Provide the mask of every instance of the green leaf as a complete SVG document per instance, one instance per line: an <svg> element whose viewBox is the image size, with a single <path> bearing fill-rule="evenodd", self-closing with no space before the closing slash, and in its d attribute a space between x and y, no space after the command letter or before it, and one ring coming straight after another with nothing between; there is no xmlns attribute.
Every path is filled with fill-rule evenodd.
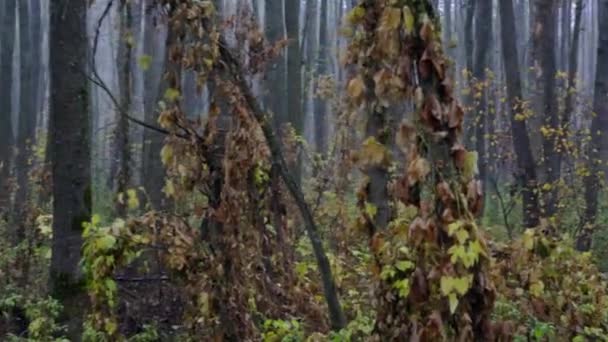
<svg viewBox="0 0 608 342"><path fill-rule="evenodd" d="M104 235L96 240L96 247L101 250L108 250L112 248L113 248L116 243L116 239L114 236L108 235Z"/></svg>
<svg viewBox="0 0 608 342"><path fill-rule="evenodd" d="M403 279L396 281L393 285L393 287L397 289L399 292L399 296L403 298L407 298L409 294L410 290L410 286L409 279Z"/></svg>
<svg viewBox="0 0 608 342"><path fill-rule="evenodd" d="M405 272L414 268L414 264L410 261L406 260L404 260L396 263L395 267L399 270L403 272Z"/></svg>

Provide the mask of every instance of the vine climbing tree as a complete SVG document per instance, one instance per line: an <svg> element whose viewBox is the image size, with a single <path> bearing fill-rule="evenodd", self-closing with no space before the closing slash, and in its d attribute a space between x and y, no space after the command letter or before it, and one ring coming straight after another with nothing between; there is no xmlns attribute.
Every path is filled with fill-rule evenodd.
<svg viewBox="0 0 608 342"><path fill-rule="evenodd" d="M376 299L377 319L375 327L375 340L397 339L402 340L491 340L496 330L489 319L494 302L495 292L488 275L489 262L488 247L474 219L482 207L481 182L475 179L477 164L476 154L466 151L462 143L462 126L464 113L454 96L448 69L450 65L442 50L439 21L430 2L417 0L385 1L362 0L349 14L350 40L346 60L356 71L347 85L351 110L361 113L367 123L366 137L356 158L367 177L359 194L361 212L370 234L370 245L376 260L377 292ZM393 136L406 160L404 171L393 173L388 171L397 159L390 154ZM395 133L391 131L392 123L408 100L414 102L414 108Z"/></svg>

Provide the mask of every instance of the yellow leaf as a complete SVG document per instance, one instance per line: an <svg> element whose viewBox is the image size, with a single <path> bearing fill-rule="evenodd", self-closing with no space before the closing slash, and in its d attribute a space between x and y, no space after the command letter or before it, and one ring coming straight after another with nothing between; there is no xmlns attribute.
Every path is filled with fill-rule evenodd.
<svg viewBox="0 0 608 342"><path fill-rule="evenodd" d="M467 152L464 160L463 173L464 177L468 179L474 178L479 172L478 167L478 153L476 152Z"/></svg>
<svg viewBox="0 0 608 342"><path fill-rule="evenodd" d="M403 15L404 27L408 35L412 33L414 29L415 20L413 15L409 7L405 6L403 9Z"/></svg>
<svg viewBox="0 0 608 342"><path fill-rule="evenodd" d="M179 99L181 95L179 91L180 90L178 90L174 88L169 88L165 91L164 98L169 102L173 102Z"/></svg>
<svg viewBox="0 0 608 342"><path fill-rule="evenodd" d="M151 66L152 61L152 57L149 55L145 55L145 54L141 56L140 56L138 60L139 67L144 71L147 71Z"/></svg>
<svg viewBox="0 0 608 342"><path fill-rule="evenodd" d="M371 203L367 202L365 204L365 212L368 216L370 219L374 219L377 213L377 207Z"/></svg>
<svg viewBox="0 0 608 342"><path fill-rule="evenodd" d="M544 291L544 284L542 281L538 281L538 282L531 285L529 290L531 294L535 297L541 297Z"/></svg>
<svg viewBox="0 0 608 342"><path fill-rule="evenodd" d="M534 230L532 229L527 229L524 233L522 239L522 240L524 247L525 248L530 251L531 250L534 248Z"/></svg>
<svg viewBox="0 0 608 342"><path fill-rule="evenodd" d="M129 209L134 209L138 208L140 204L139 201L136 190L132 189L128 189L127 192L128 201L127 201Z"/></svg>
<svg viewBox="0 0 608 342"><path fill-rule="evenodd" d="M348 85L347 90L348 93L350 97L354 99L358 99L362 96L365 89L365 86L363 81L360 77L356 77L351 80Z"/></svg>
<svg viewBox="0 0 608 342"><path fill-rule="evenodd" d="M388 152L385 146L377 141L374 137L368 137L363 143L360 155L361 160L362 164L367 166L374 165L379 165L388 163L389 157Z"/></svg>
<svg viewBox="0 0 608 342"><path fill-rule="evenodd" d="M173 149L171 145L165 145L161 150L161 160L163 164L163 165L167 165L171 160L173 156Z"/></svg>

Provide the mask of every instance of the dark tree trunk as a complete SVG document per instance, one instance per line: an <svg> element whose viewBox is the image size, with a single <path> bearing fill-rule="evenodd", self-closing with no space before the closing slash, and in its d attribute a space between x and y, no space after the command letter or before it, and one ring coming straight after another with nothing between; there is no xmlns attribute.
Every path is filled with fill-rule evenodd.
<svg viewBox="0 0 608 342"><path fill-rule="evenodd" d="M88 84L86 76L87 54L86 21L87 3L83 1L55 0L51 2L50 49L51 91L50 115L52 166L53 197L53 236L50 281L51 294L63 304L65 322L68 327L68 337L72 340L79 340L81 336L83 313L87 301L82 282L79 265L82 242L82 223L90 220L91 209L90 129Z"/></svg>
<svg viewBox="0 0 608 342"><path fill-rule="evenodd" d="M157 106L158 101L162 101L167 87L164 80L158 80L164 78L167 70L168 51L167 49L171 42L171 36L167 35L164 54L156 51L160 48L156 43L154 38L158 36L159 29L155 25L155 21L153 17L153 13L145 13L144 53L150 57L154 63L144 74L144 116L146 122L153 123L157 121L159 112ZM156 210L162 210L168 208L168 202L162 191L162 189L165 184L165 173L160 156L160 152L163 146L164 141L164 137L161 133L148 129L144 131L144 146L142 156L142 169L143 183L152 208ZM158 62L159 55L163 55L163 62Z"/></svg>
<svg viewBox="0 0 608 342"><path fill-rule="evenodd" d="M329 56L327 52L328 48L328 40L327 23L328 17L327 4L327 0L320 0L321 4L319 18L319 33L317 54L315 75L317 78L324 75L328 72L328 60ZM324 154L328 149L327 138L328 133L327 131L328 121L327 114L327 105L324 99L319 98L319 96L315 96L314 105L314 134L317 150L319 152Z"/></svg>
<svg viewBox="0 0 608 342"><path fill-rule="evenodd" d="M491 46L492 32L492 1L486 1L480 0L476 6L475 41L475 56L473 70L473 76L477 83L484 83L486 80L486 69L489 65L489 54ZM480 180L482 181L484 193L485 193L485 184L487 180L486 140L487 106L487 87L483 86L480 91L481 95L476 103L476 108L474 122L476 144L476 150L478 154L478 167ZM474 93L479 91L471 89Z"/></svg>
<svg viewBox="0 0 608 342"><path fill-rule="evenodd" d="M591 127L591 140L588 153L590 175L584 178L586 207L583 220L583 226L581 232L578 236L576 246L578 250L587 251L591 248L595 222L597 218L598 210L598 184L602 184L600 174L603 162L601 158L604 147L602 142L603 136L608 130L608 0L599 0L599 40L597 56L597 65L593 106L593 111L595 115L592 120Z"/></svg>
<svg viewBox="0 0 608 342"><path fill-rule="evenodd" d="M37 89L34 80L34 64L37 63L33 49L34 42L33 41L31 25L32 18L28 4L30 1L19 1L19 27L20 57L20 99L17 138L17 154L15 162L15 168L18 188L15 196L15 200L13 212L16 231L16 242L19 243L25 238L25 220L27 215L28 197L30 183L28 177L30 166L30 158L35 136L35 132L37 115L35 111L35 103L32 99L32 94L38 93L33 89Z"/></svg>
<svg viewBox="0 0 608 342"><path fill-rule="evenodd" d="M280 132L281 126L287 122L287 107L286 96L282 95L287 87L287 67L285 54L282 54L274 59L268 66L266 72L266 80L264 101L267 109L273 116L273 125L276 131ZM286 38L285 17L285 0L272 0L270 1L265 1L265 34L271 45Z"/></svg>
<svg viewBox="0 0 608 342"><path fill-rule="evenodd" d="M536 5L536 15L534 36L535 56L540 77L539 81L542 88L540 99L543 119L543 127L549 131L558 129L559 123L555 76L557 71L556 50L555 46L557 26L557 2L553 0L537 0ZM550 133L542 136L543 158L543 170L545 174L545 183L551 184L554 189L545 193L544 204L544 216L549 217L555 214L557 202L555 186L560 176L559 159L556 147L555 137Z"/></svg>
<svg viewBox="0 0 608 342"><path fill-rule="evenodd" d="M520 70L516 37L511 33L515 31L515 18L512 0L499 0L500 11L502 51L504 59L507 93L510 115L511 132L517 163L517 173L516 177L521 180L523 204L524 227L538 227L540 212L538 197L536 190L537 186L536 167L530 146L530 142L527 129L527 125L525 120L518 120L514 117L517 113L516 109L521 103L522 99L522 88L521 79L519 71Z"/></svg>
<svg viewBox="0 0 608 342"><path fill-rule="evenodd" d="M474 43L474 34L473 30L474 26L475 10L477 0L465 0L466 14L464 28L465 60L467 72L472 73L474 65L473 59ZM474 116L465 119L465 142L470 149L472 142L472 138L474 135L474 127L473 129L474 121ZM471 107L473 104L473 94L471 79L471 77L468 77L469 82L466 84L469 88L469 95L464 98L466 107Z"/></svg>
<svg viewBox="0 0 608 342"><path fill-rule="evenodd" d="M120 12L120 25L118 58L117 63L120 69L119 76L119 80L120 106L122 110L129 112L131 108L132 96L132 73L131 69L132 55L132 46L127 39L127 35L131 34L133 26L133 20L131 12L131 4L127 3L123 3ZM114 146L115 152L112 157L117 158L117 168L116 172L113 176L115 183L114 189L117 194L121 194L125 199L130 180L130 165L131 157L129 141L129 122L125 115L119 112L116 127L114 134ZM116 202L116 214L120 217L125 217L127 208L125 200Z"/></svg>
<svg viewBox="0 0 608 342"><path fill-rule="evenodd" d="M300 35L300 5L299 1L288 1L284 4L286 5L285 14L285 18L287 33L289 44L287 54L287 77L288 81L287 88L289 121L293 126L298 135L304 135L304 117L302 114L303 103L302 98L302 63ZM299 181L300 177L300 171L301 163L299 159L295 170L296 177Z"/></svg>
<svg viewBox="0 0 608 342"><path fill-rule="evenodd" d="M13 86L13 54L15 42L15 26L16 0L2 0L3 14L0 26L1 30L0 37L0 84L2 89L6 89L4 95L0 97L0 214L4 212L8 213L10 205L9 179L12 160L12 147L14 143L13 131L12 114L13 103L10 90Z"/></svg>
<svg viewBox="0 0 608 342"><path fill-rule="evenodd" d="M567 89L564 107L564 111L561 118L561 128L565 130L565 132L570 132L570 123L574 109L575 95L574 91L576 87L576 78L578 67L578 50L580 38L582 17L583 0L576 0L575 18L574 27L572 35L573 37L569 53L568 60L569 64L568 71ZM564 145L560 149L558 165L561 170L563 159L566 158L567 149ZM570 134L566 134L566 138L570 138Z"/></svg>

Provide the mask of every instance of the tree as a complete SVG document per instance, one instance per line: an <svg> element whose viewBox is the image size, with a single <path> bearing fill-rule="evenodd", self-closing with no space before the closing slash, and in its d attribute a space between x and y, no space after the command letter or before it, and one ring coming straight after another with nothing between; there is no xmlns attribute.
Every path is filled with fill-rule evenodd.
<svg viewBox="0 0 608 342"><path fill-rule="evenodd" d="M288 42L287 57L287 89L289 121L293 126L298 135L304 134L304 116L302 112L303 107L302 94L302 56L300 34L300 1L288 1L285 4L285 18ZM298 180L300 177L300 167L298 164L297 168Z"/></svg>
<svg viewBox="0 0 608 342"><path fill-rule="evenodd" d="M543 122L541 127L543 152L542 159L543 172L545 173L545 183L550 185L553 190L547 191L544 200L544 217L551 217L556 211L557 194L555 184L560 176L559 160L556 143L556 133L559 125L558 106L556 92L556 82L557 64L555 47L557 26L557 2L553 0L536 0L535 17L534 42L536 66L542 91L540 99Z"/></svg>
<svg viewBox="0 0 608 342"><path fill-rule="evenodd" d="M120 68L119 77L119 84L121 104L121 110L130 111L132 100L132 73L131 69L132 61L132 44L129 40L133 26L133 18L131 12L131 8L132 4L122 2L120 12L120 29L119 38L120 38L117 64ZM119 112L118 120L114 134L115 161L113 161L116 170L113 178L115 181L115 192L120 196L126 196L126 192L130 181L130 165L131 155L129 141L129 123L126 116ZM126 212L126 201L117 201L116 211L118 216L125 216Z"/></svg>
<svg viewBox="0 0 608 342"><path fill-rule="evenodd" d="M8 187L8 180L10 173L12 154L12 148L14 141L13 133L12 112L13 108L12 97L10 92L0 96L0 210L8 210L9 206L10 195ZM1 25L0 48L0 83L4 89L12 89L13 83L13 54L15 41L16 11L16 0L7 0L2 2L3 10Z"/></svg>
<svg viewBox="0 0 608 342"><path fill-rule="evenodd" d="M91 185L89 107L88 83L86 75L87 55L86 20L87 2L81 1L58 0L51 2L50 39L50 73L51 81L50 114L50 134L52 159L53 205L53 235L50 277L51 294L63 304L70 337L74 340L80 339L82 317L86 301L79 267L82 229L83 222L89 221L91 216Z"/></svg>
<svg viewBox="0 0 608 342"><path fill-rule="evenodd" d="M485 1L481 0L476 3L475 28L475 50L474 63L472 72L476 83L471 90L479 100L476 103L476 108L474 120L476 148L478 155L478 166L480 179L484 185L487 180L487 173L486 136L487 110L487 98L486 69L489 65L488 59L491 46L492 32L492 1Z"/></svg>
<svg viewBox="0 0 608 342"><path fill-rule="evenodd" d="M577 249L584 251L588 251L591 247L595 223L598 212L598 184L601 184L603 178L602 171L602 166L604 162L601 157L605 147L603 143L603 136L608 129L608 0L599 0L599 42L597 54L597 65L593 105L593 112L594 114L591 125L591 140L588 150L588 163L589 173L584 180L586 206L583 219L583 227L577 239Z"/></svg>
<svg viewBox="0 0 608 342"><path fill-rule="evenodd" d="M34 74L34 66L37 62L36 59L39 55L34 50L34 46L41 42L33 42L32 22L40 19L31 15L30 10L29 1L19 1L19 40L21 61L20 64L20 88L19 115L16 146L18 150L15 165L18 188L16 194L13 212L16 225L16 241L20 242L24 239L25 233L25 222L27 214L28 195L30 186L29 177L31 151L34 143L37 116L36 107L36 101L32 99L32 94L38 94L37 88L38 84L34 78L38 76Z"/></svg>
<svg viewBox="0 0 608 342"><path fill-rule="evenodd" d="M324 76L328 71L328 61L329 57L328 50L328 7L327 0L320 0L319 25L319 32L317 54L315 64L316 66L314 75L319 79L319 77ZM319 153L327 153L327 134L328 136L327 128L328 124L327 111L327 105L323 99L316 94L314 104L314 128L315 144Z"/></svg>
<svg viewBox="0 0 608 342"><path fill-rule="evenodd" d="M153 62L150 68L144 71L144 102L143 106L145 122L152 123L157 122L159 111L158 102L163 100L168 87L164 81L167 72L169 51L167 49L171 42L172 37L168 34L163 46L159 46L157 37L160 30L155 23L154 12L157 8L153 7L144 13L145 26L143 48L145 58L150 58ZM143 134L144 139L142 156L143 184L152 207L156 210L168 209L168 201L162 192L165 181L165 173L160 156L160 151L163 145L164 135L154 130L146 129ZM158 61L159 56L162 60Z"/></svg>
<svg viewBox="0 0 608 342"><path fill-rule="evenodd" d="M517 45L515 33L515 18L512 0L499 0L501 27L501 39L506 81L512 140L517 162L517 176L521 181L523 204L524 227L538 227L540 211L538 200L537 189L536 164L531 150L526 121L517 118L518 109L521 109L523 99Z"/></svg>

